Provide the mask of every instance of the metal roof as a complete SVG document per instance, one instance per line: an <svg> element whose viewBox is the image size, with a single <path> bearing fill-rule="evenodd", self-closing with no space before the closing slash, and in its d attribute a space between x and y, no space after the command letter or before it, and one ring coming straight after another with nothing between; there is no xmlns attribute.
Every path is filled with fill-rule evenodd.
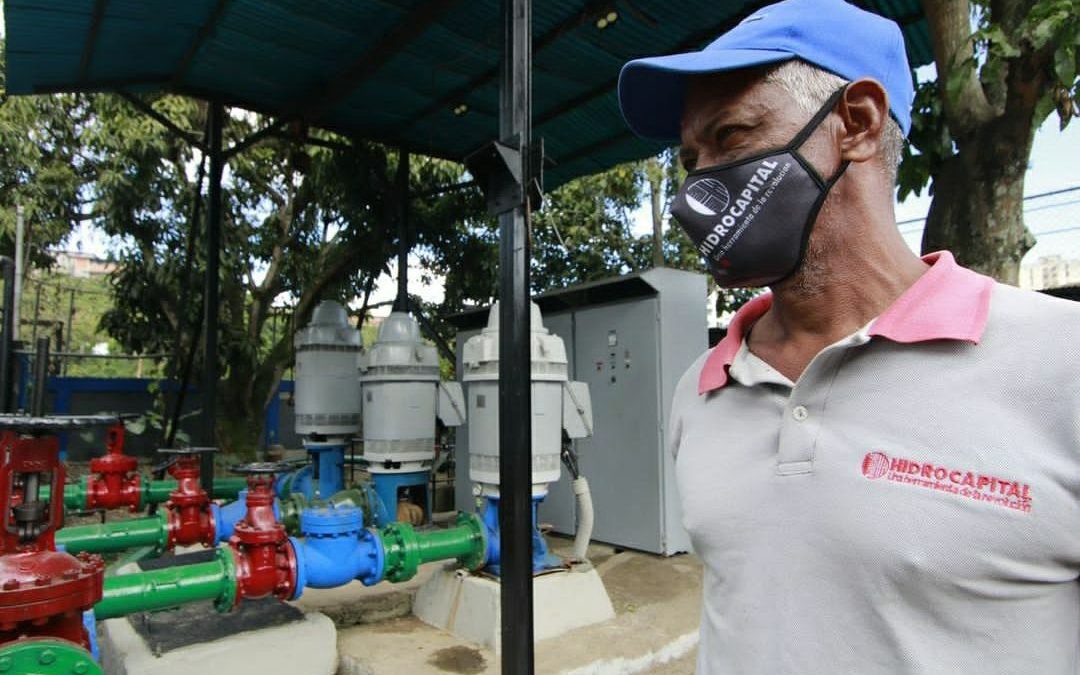
<svg viewBox="0 0 1080 675"><path fill-rule="evenodd" d="M94 0L7 0L5 4L8 94L78 91L174 92L209 99L457 161L498 135L498 70L503 33L498 0ZM620 66L631 57L697 49L752 10L768 3L757 0L544 0L533 4L534 56L533 92L534 136L544 140L549 162L545 182L549 186L656 152L660 147L634 138L621 120L614 92ZM928 33L918 0L851 0L900 22L913 66L931 61Z"/></svg>

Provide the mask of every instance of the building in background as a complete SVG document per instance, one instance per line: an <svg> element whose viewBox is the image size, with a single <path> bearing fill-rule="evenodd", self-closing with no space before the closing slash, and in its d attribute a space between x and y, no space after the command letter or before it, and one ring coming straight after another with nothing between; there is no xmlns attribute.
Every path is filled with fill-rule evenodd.
<svg viewBox="0 0 1080 675"><path fill-rule="evenodd" d="M1019 286L1024 289L1037 290L1056 288L1065 286L1080 285L1080 259L1068 259L1061 255L1054 255L1040 256L1035 263L1027 264L1021 266L1019 278Z"/></svg>
<svg viewBox="0 0 1080 675"><path fill-rule="evenodd" d="M104 276L114 271L118 267L115 262L86 253L75 251L60 251L55 253L55 263L53 269L56 273L77 278L87 278Z"/></svg>

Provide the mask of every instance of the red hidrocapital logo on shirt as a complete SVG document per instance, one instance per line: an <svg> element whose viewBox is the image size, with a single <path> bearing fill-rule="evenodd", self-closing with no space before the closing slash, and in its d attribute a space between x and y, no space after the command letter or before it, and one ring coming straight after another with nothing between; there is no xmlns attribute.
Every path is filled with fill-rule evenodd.
<svg viewBox="0 0 1080 675"><path fill-rule="evenodd" d="M914 486L953 494L962 497L1029 513L1032 508L1032 496L1029 484L992 475L929 462L924 462L906 458L892 457L881 451L870 451L864 456L861 466L862 474L869 480L885 479Z"/></svg>

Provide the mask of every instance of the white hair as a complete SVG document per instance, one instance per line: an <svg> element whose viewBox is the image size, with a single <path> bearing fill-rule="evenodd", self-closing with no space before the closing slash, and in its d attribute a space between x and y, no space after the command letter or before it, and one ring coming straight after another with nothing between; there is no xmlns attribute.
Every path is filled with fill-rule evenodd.
<svg viewBox="0 0 1080 675"><path fill-rule="evenodd" d="M765 76L765 81L779 85L789 94L796 108L812 115L821 108L832 94L845 85L848 81L832 73L797 59L784 62L769 70ZM895 119L890 114L883 130L879 157L891 180L895 182L904 142L904 135Z"/></svg>

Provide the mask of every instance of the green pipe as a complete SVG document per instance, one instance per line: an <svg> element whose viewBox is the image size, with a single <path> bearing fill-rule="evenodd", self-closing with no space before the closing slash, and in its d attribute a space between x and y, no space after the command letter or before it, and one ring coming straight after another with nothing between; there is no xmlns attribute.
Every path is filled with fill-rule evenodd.
<svg viewBox="0 0 1080 675"><path fill-rule="evenodd" d="M243 477L224 477L213 479L212 498L216 499L235 500L239 492L247 488L247 479Z"/></svg>
<svg viewBox="0 0 1080 675"><path fill-rule="evenodd" d="M150 504L161 504L169 500L171 494L176 488L177 483L173 480L143 480L140 485L141 489L140 502L140 508Z"/></svg>
<svg viewBox="0 0 1080 675"><path fill-rule="evenodd" d="M107 566L105 574L108 576L114 576L121 569L129 564L136 563L143 559L155 557L160 553L156 545L140 547L127 552L123 555Z"/></svg>
<svg viewBox="0 0 1080 675"><path fill-rule="evenodd" d="M84 508L87 501L86 492L86 477L83 477L79 482L66 484L64 486L64 505L66 510L79 510ZM48 486L43 486L39 493L39 500L48 499Z"/></svg>
<svg viewBox="0 0 1080 675"><path fill-rule="evenodd" d="M166 502L177 485L176 480L151 480L144 477L140 484L141 488L140 501L138 509L150 504L158 504ZM66 484L64 488L64 505L67 510L82 510L87 508L88 494L87 485L88 479L85 475L78 482ZM214 479L212 499L234 500L239 492L246 488L246 479L229 477ZM49 486L45 485L39 491L39 498L44 500L49 498Z"/></svg>
<svg viewBox="0 0 1080 675"><path fill-rule="evenodd" d="M384 579L396 583L413 578L421 564L439 560L456 559L465 567L471 570L479 569L486 562L487 542L485 531L481 520L473 514L460 513L455 526L444 530L416 532L411 525L403 523L393 523L383 528L379 533L385 552Z"/></svg>
<svg viewBox="0 0 1080 675"><path fill-rule="evenodd" d="M163 503L168 500L172 491L176 489L177 481L169 479L157 481L144 479L142 483L142 506L153 503ZM214 479L211 498L216 499L235 500L240 491L246 489L246 478L226 477Z"/></svg>
<svg viewBox="0 0 1080 675"><path fill-rule="evenodd" d="M168 534L167 515L163 512L155 516L144 518L114 521L107 523L69 527L58 530L55 535L56 545L63 545L68 552L73 553L83 552L100 553L122 551L133 548L153 546L159 553L167 548Z"/></svg>
<svg viewBox="0 0 1080 675"><path fill-rule="evenodd" d="M360 509L363 514L364 526L369 527L373 525L376 511L375 506L371 503L370 498L374 495L373 491L360 489L354 487L342 490L329 497L326 501L329 505L335 508L344 507L354 507Z"/></svg>
<svg viewBox="0 0 1080 675"><path fill-rule="evenodd" d="M215 559L207 562L156 569L136 573L105 577L102 599L94 607L95 617L100 620L118 617L138 612L163 610L198 601L213 600L217 610L223 612L232 608L236 602L238 589L233 552L229 547L218 547Z"/></svg>

